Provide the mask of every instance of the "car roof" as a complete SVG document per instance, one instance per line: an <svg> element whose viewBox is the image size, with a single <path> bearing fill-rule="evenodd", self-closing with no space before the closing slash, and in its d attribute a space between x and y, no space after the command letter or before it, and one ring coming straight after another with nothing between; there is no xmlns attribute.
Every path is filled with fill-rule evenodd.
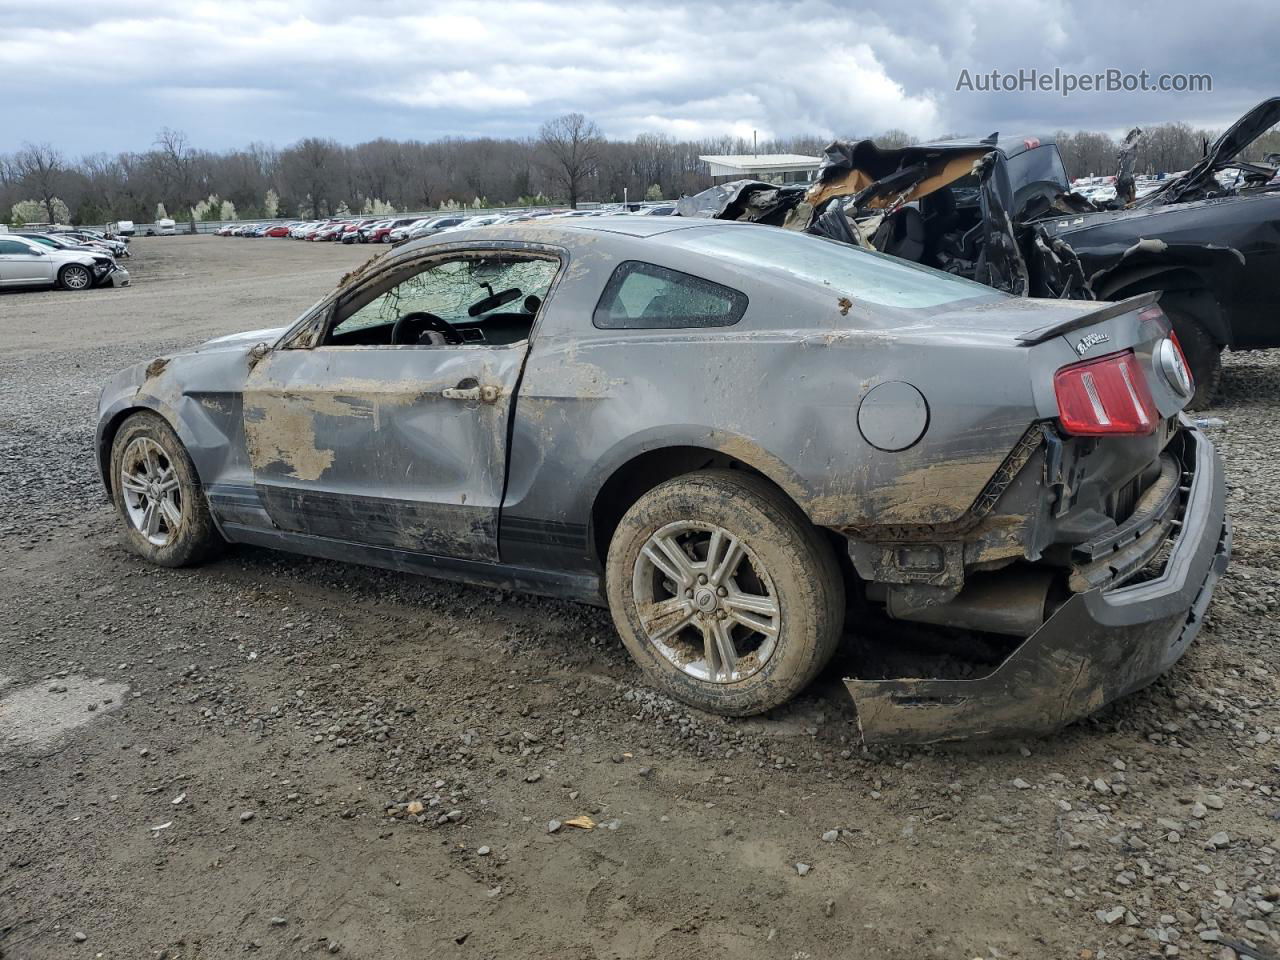
<svg viewBox="0 0 1280 960"><path fill-rule="evenodd" d="M503 240L572 245L605 235L618 235L636 238L655 238L668 233L684 230L723 228L729 221L674 217L646 218L627 215L615 215L586 218L547 218L515 223L503 223L472 227L465 226L412 241L402 248L407 252L463 242Z"/></svg>
<svg viewBox="0 0 1280 960"><path fill-rule="evenodd" d="M1007 157L1013 157L1036 147L1056 144L1054 136L1016 135L1005 135L994 134L987 138L961 138L936 141L911 145L908 149L924 149L963 150L985 148L989 150L993 148L992 137L994 137L994 148Z"/></svg>

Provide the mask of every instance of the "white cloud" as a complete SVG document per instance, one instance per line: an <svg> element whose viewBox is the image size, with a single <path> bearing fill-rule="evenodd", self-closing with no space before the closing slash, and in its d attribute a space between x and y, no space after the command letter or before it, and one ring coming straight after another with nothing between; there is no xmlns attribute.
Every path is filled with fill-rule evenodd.
<svg viewBox="0 0 1280 960"><path fill-rule="evenodd" d="M889 0L864 0L856 10L841 0L759 0L750 3L689 5L670 0L591 2L388 0L356 5L343 0L198 0L112 0L52 26L45 7L0 6L0 65L19 88L5 97L22 105L22 123L0 126L0 152L24 140L58 140L73 149L121 149L148 143L161 125L184 129L198 145L229 146L206 135L287 142L310 134L353 140L380 136L531 135L542 120L568 110L584 111L615 137L650 131L676 136L872 134L893 126L924 137L945 132L987 132L1000 126L1116 128L1127 121L1215 115L1227 123L1258 88L1272 88L1268 43L1240 45L1232 32L1247 19L1254 37L1276 36L1280 14L1227 0L1216 18L1146 17L1102 0L1031 0L1014 8L996 0L925 0L909 8ZM1215 70L1215 101L1112 97L1064 101L1051 95L981 96L954 92L958 71L1037 66L1197 69ZM60 125L34 130L31 118L65 116L65 105L81 102L86 88L111 101L119 143L71 143L77 132ZM1218 53L1214 33L1231 40Z"/></svg>

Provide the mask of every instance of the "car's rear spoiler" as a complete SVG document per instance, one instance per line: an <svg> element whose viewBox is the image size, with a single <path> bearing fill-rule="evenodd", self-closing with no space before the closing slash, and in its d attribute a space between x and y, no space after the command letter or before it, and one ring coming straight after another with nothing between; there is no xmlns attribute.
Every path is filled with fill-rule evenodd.
<svg viewBox="0 0 1280 960"><path fill-rule="evenodd" d="M1017 336L1018 341L1027 345L1033 345L1087 326L1104 321L1123 314L1136 311L1155 303L1159 298L1162 291L1153 291L1108 304L1096 310L1084 313L1066 320L1043 326Z"/></svg>

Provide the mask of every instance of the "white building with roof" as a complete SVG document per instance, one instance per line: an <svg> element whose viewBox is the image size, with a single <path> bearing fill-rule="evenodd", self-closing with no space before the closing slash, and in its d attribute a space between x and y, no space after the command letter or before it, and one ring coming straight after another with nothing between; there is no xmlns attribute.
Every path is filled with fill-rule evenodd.
<svg viewBox="0 0 1280 960"><path fill-rule="evenodd" d="M748 178L774 183L788 183L803 182L810 179L821 163L821 158L795 154L753 154L749 155L722 155L700 156L700 160L708 164L710 174L715 182Z"/></svg>

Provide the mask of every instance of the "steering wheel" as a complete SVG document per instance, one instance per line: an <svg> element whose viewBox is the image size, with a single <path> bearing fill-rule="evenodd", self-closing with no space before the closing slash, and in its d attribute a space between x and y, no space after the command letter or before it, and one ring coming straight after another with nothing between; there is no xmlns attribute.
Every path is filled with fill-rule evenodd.
<svg viewBox="0 0 1280 960"><path fill-rule="evenodd" d="M446 344L458 345L463 343L461 335L450 323L431 313L418 311L402 315L394 322L391 338L392 345L413 345L419 343L422 333L434 330L442 336Z"/></svg>

